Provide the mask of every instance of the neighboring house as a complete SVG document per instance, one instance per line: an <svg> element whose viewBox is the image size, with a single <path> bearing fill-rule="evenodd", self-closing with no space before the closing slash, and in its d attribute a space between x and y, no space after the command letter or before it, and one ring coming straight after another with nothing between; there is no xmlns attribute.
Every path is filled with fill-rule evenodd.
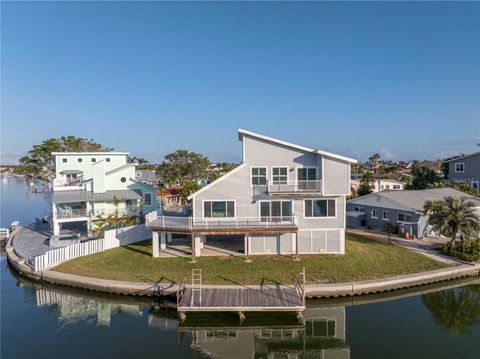
<svg viewBox="0 0 480 359"><path fill-rule="evenodd" d="M385 190L404 190L406 185L406 183L397 180L391 179L385 179L377 178L379 179L375 179L374 186L372 189L373 192L377 192ZM352 179L351 183L352 187L358 190L360 186L360 180L354 180Z"/></svg>
<svg viewBox="0 0 480 359"><path fill-rule="evenodd" d="M211 234L240 234L245 236L244 252L250 254L327 253L344 254L346 196L350 196L350 164L357 160L328 152L290 143L248 131L240 129L238 135L243 147L242 164L190 196L193 214L182 222L177 217L147 216L147 225L154 230L154 242L160 232L161 240L160 248L165 248L165 237L171 238L171 232L192 234L192 245L195 255L200 255L200 249Z"/></svg>
<svg viewBox="0 0 480 359"><path fill-rule="evenodd" d="M152 186L156 187L158 184L158 178L155 171L153 170L136 170L135 174L135 178L136 180L149 185Z"/></svg>
<svg viewBox="0 0 480 359"><path fill-rule="evenodd" d="M52 207L52 224L54 235L59 235L62 224L76 222L84 223L89 233L92 228L92 221L102 216L108 216L117 212L131 216L140 216L144 213L150 212L157 209L156 189L135 179L135 163L127 163L128 152L93 152L89 153L55 152L52 153L55 164L55 172L56 176L53 182ZM119 201L116 207L115 201Z"/></svg>
<svg viewBox="0 0 480 359"><path fill-rule="evenodd" d="M428 215L425 215L423 208L426 201L431 200L440 200L447 196L460 197L464 197L475 204L477 211L480 210L480 201L477 197L469 195L451 188L439 188L437 189L413 190L396 191L392 190L383 191L352 199L347 202L347 226L355 227L362 226L370 226L373 228L382 228L385 224L390 223L398 226L417 238L428 237L430 234L430 229L428 223Z"/></svg>
<svg viewBox="0 0 480 359"><path fill-rule="evenodd" d="M446 161L444 162L448 163L448 180L453 183L456 182L464 182L468 184L472 187L476 189L479 194L480 192L480 152L474 153Z"/></svg>

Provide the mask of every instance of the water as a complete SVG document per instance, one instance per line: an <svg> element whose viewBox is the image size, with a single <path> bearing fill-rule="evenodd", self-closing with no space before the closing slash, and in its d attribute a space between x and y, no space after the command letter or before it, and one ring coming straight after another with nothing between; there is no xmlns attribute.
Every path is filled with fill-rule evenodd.
<svg viewBox="0 0 480 359"><path fill-rule="evenodd" d="M8 268L5 256L0 256L1 272L1 358L174 358L409 358L478 358L480 351L480 279L476 278L392 293L388 295L313 301L307 303L305 327L298 325L294 317L286 315L248 315L244 325L239 326L236 315L189 315L184 326L179 327L175 310L160 308L173 304L168 302L156 303L147 297L142 299L123 296L110 296L31 282L11 272ZM43 215L48 206L42 195L24 195L24 183L19 179L2 182L2 225L18 218L24 223Z"/></svg>

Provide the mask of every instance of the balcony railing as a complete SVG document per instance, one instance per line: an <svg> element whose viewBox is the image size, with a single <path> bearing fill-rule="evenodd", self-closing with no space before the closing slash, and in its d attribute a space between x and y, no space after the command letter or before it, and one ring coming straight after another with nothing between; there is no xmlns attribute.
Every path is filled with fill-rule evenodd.
<svg viewBox="0 0 480 359"><path fill-rule="evenodd" d="M258 228L262 229L277 228L284 228L297 227L297 219L295 215L291 216L265 217L249 217L227 218L217 218L199 219L191 217L167 216L159 215L155 212L152 212L146 215L146 225L155 228L190 230L221 229L254 229Z"/></svg>
<svg viewBox="0 0 480 359"><path fill-rule="evenodd" d="M101 217L105 217L116 214L121 215L127 215L132 216L140 213L140 207L130 207L128 208L119 208L118 210L112 209L104 210L106 209L96 210L79 209L65 208L58 208L56 214L58 219L79 218L87 217L90 218L94 217L96 218Z"/></svg>
<svg viewBox="0 0 480 359"><path fill-rule="evenodd" d="M322 192L322 180L299 180L293 184L279 183L267 182L267 190L269 194L282 193L294 193L317 192Z"/></svg>
<svg viewBox="0 0 480 359"><path fill-rule="evenodd" d="M79 179L75 180L54 179L53 182L53 189L56 190L70 190L79 189L83 190L85 189L85 185Z"/></svg>

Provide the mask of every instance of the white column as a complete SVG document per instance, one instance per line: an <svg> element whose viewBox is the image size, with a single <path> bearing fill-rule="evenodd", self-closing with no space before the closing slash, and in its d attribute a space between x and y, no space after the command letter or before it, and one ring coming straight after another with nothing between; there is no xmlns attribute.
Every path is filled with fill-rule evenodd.
<svg viewBox="0 0 480 359"><path fill-rule="evenodd" d="M199 235L195 235L195 254L197 257L201 256L201 236Z"/></svg>
<svg viewBox="0 0 480 359"><path fill-rule="evenodd" d="M291 242L292 248L292 253L295 253L296 251L296 237L298 234L296 233L292 233L291 237L292 239L292 244Z"/></svg>
<svg viewBox="0 0 480 359"><path fill-rule="evenodd" d="M171 232L167 232L167 240L166 238L167 243L171 243L172 241L172 234Z"/></svg>
<svg viewBox="0 0 480 359"><path fill-rule="evenodd" d="M200 240L200 248L203 249L204 247L204 245L206 241L206 235L201 235Z"/></svg>
<svg viewBox="0 0 480 359"><path fill-rule="evenodd" d="M60 225L57 220L56 218L54 219L53 220L53 234L55 235L59 235L60 233Z"/></svg>
<svg viewBox="0 0 480 359"><path fill-rule="evenodd" d="M159 232L153 231L152 232L152 253L153 257L159 257Z"/></svg>
<svg viewBox="0 0 480 359"><path fill-rule="evenodd" d="M345 231L346 230L342 229L340 231L340 254L345 254Z"/></svg>
<svg viewBox="0 0 480 359"><path fill-rule="evenodd" d="M160 249L166 249L166 242L167 234L165 232L161 232L160 235Z"/></svg>

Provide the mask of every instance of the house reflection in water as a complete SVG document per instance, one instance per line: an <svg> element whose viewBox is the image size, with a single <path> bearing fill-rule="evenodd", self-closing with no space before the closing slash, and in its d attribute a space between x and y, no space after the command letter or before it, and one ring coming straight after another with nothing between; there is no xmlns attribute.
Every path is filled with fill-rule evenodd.
<svg viewBox="0 0 480 359"><path fill-rule="evenodd" d="M259 315L249 314L243 324L239 325L235 316L222 316L217 313L209 317L200 315L195 317L191 314L184 325L178 326L178 320L165 316L165 312L150 311L149 316L149 326L168 330L179 330L179 340L183 340L183 333L191 333L192 341L192 348L210 357L217 358L247 359L256 358L286 358L290 359L299 358L345 359L350 357L350 350L345 341L345 307L330 307L328 308L307 308L304 313L305 317L305 325L298 324L293 316L287 320L286 314L280 314L276 318L272 313Z"/></svg>
<svg viewBox="0 0 480 359"><path fill-rule="evenodd" d="M58 323L59 327L64 328L78 323L83 321L89 324L95 324L98 326L109 326L112 314L127 314L139 316L143 314L140 306L134 304L112 303L106 300L101 300L54 291L42 289L36 289L36 298L37 306L45 306L58 305Z"/></svg>

